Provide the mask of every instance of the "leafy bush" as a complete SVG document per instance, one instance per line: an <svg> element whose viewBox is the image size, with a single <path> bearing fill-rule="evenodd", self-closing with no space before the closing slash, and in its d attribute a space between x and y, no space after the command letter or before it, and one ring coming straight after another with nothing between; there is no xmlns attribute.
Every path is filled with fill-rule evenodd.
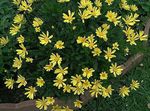
<svg viewBox="0 0 150 111"><path fill-rule="evenodd" d="M4 37L0 37L1 50L0 71L5 81L6 86L8 89L25 88L22 93L28 97L26 98L33 99L36 95L36 106L40 109L48 110L46 106L53 105L55 101L55 97L65 99L69 97L76 98L75 107L82 108L82 101L79 100L79 95L83 95L86 90L89 90L92 97L96 97L101 96L105 98L110 97L114 93L118 93L122 97L128 96L131 90L135 90L139 88L139 82L133 79L129 85L121 81L124 79L121 75L123 70L122 64L132 55L142 49L142 42L147 40L147 35L144 36L143 25L140 25L140 11L136 5L134 5L134 1L118 0L64 0L13 0L14 5L2 10L11 10L8 18L13 18L10 25L6 18L1 18L1 24L5 27L1 30ZM4 3L10 1L5 1L0 3ZM11 29L8 29L9 25Z"/></svg>

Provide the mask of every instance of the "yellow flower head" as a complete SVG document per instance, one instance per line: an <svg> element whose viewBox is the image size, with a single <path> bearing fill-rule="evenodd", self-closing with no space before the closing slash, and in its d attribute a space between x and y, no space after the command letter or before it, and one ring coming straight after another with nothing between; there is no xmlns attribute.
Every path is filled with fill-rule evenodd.
<svg viewBox="0 0 150 111"><path fill-rule="evenodd" d="M72 89L72 86L70 85L64 85L63 90L64 94L65 92L70 93Z"/></svg>
<svg viewBox="0 0 150 111"><path fill-rule="evenodd" d="M13 89L13 86L15 82L13 79L6 79L5 83L4 83L8 89Z"/></svg>
<svg viewBox="0 0 150 111"><path fill-rule="evenodd" d="M133 16L132 12L131 15L127 15L124 19L123 17L123 21L124 21L126 25L130 26L134 26L136 22L137 22L141 21L137 19L139 16L136 12Z"/></svg>
<svg viewBox="0 0 150 111"><path fill-rule="evenodd" d="M79 6L77 7L81 8L85 8L92 5L92 2L89 0L80 0L79 4L78 2Z"/></svg>
<svg viewBox="0 0 150 111"><path fill-rule="evenodd" d="M0 40L0 45L5 46L7 43L8 45L9 40L8 37L4 38L5 37L1 37Z"/></svg>
<svg viewBox="0 0 150 111"><path fill-rule="evenodd" d="M38 27L42 25L43 23L42 19L35 17L33 21L33 25L32 23L33 27Z"/></svg>
<svg viewBox="0 0 150 111"><path fill-rule="evenodd" d="M43 68L47 71L47 72L53 70L54 65L51 63L47 65Z"/></svg>
<svg viewBox="0 0 150 111"><path fill-rule="evenodd" d="M89 79L92 75L93 77L93 72L96 71L92 68L90 68L90 69L86 67L87 68L82 69L83 73L83 77L87 77Z"/></svg>
<svg viewBox="0 0 150 111"><path fill-rule="evenodd" d="M124 86L122 87L121 87L119 91L119 95L122 97L129 96L129 91L130 93L129 87Z"/></svg>
<svg viewBox="0 0 150 111"><path fill-rule="evenodd" d="M111 72L114 76L115 78L117 75L121 75L121 74L123 70L124 69L120 66L117 66L117 63L113 64L113 62L110 67L110 74Z"/></svg>
<svg viewBox="0 0 150 111"><path fill-rule="evenodd" d="M57 77L61 77L67 74L68 72L68 67L65 67L64 70L61 66L55 70L54 73L57 74Z"/></svg>
<svg viewBox="0 0 150 111"><path fill-rule="evenodd" d="M22 44L19 45L21 49L17 49L16 51L18 56L19 55L22 59L23 58L27 57L25 56L29 54L28 53L25 46Z"/></svg>
<svg viewBox="0 0 150 111"><path fill-rule="evenodd" d="M27 98L32 99L34 99L35 94L37 91L35 87L30 86L30 87L24 89L26 90L25 95L27 95Z"/></svg>
<svg viewBox="0 0 150 111"><path fill-rule="evenodd" d="M74 86L81 86L82 84L82 79L81 75L77 75L76 73L76 76L72 76L71 78L71 82L73 85Z"/></svg>
<svg viewBox="0 0 150 111"><path fill-rule="evenodd" d="M70 2L70 0L57 0L57 2L61 3Z"/></svg>
<svg viewBox="0 0 150 111"><path fill-rule="evenodd" d="M79 100L77 100L74 102L74 106L78 108L81 108L82 106L82 104L83 102Z"/></svg>
<svg viewBox="0 0 150 111"><path fill-rule="evenodd" d="M10 27L10 34L13 36L17 34L19 31L20 33L21 24L18 25L12 24L12 27Z"/></svg>
<svg viewBox="0 0 150 111"><path fill-rule="evenodd" d="M100 79L102 80L106 80L108 77L108 73L104 72L101 72L100 75Z"/></svg>
<svg viewBox="0 0 150 111"><path fill-rule="evenodd" d="M43 110L47 110L49 105L47 101L47 98L46 100L43 96L42 99L40 99L36 100L36 107L40 109L40 110L45 109Z"/></svg>
<svg viewBox="0 0 150 111"><path fill-rule="evenodd" d="M42 34L41 33L39 37L38 37L40 41L41 44L44 45L48 45L46 44L51 43L51 39L53 38L53 35L49 36L49 32L47 30L46 35L43 31Z"/></svg>
<svg viewBox="0 0 150 111"><path fill-rule="evenodd" d="M21 86L26 86L27 82L25 79L26 78L21 75L18 75L18 78L16 82L16 83L20 84L18 86L19 89Z"/></svg>
<svg viewBox="0 0 150 111"><path fill-rule="evenodd" d="M104 98L109 97L109 99L111 94L112 96L112 92L114 89L113 90L110 84L107 88L104 88L103 86L102 91L102 95Z"/></svg>
<svg viewBox="0 0 150 111"><path fill-rule="evenodd" d="M22 65L22 60L17 58L16 56L15 59L12 61L14 61L13 66L15 68L20 69Z"/></svg>
<svg viewBox="0 0 150 111"><path fill-rule="evenodd" d="M105 59L109 61L110 63L111 61L111 59L117 57L113 54L117 51L115 50L110 49L112 48L107 47L107 51L105 50L104 49L105 55Z"/></svg>
<svg viewBox="0 0 150 111"><path fill-rule="evenodd" d="M45 82L43 78L41 77L39 78L37 78L37 83L36 81L37 86L41 87L44 86Z"/></svg>
<svg viewBox="0 0 150 111"><path fill-rule="evenodd" d="M58 89L62 88L65 84L64 82L68 79L64 79L62 76L62 78L58 77L60 78L56 78L56 80L54 80L54 84L52 84L58 88Z"/></svg>
<svg viewBox="0 0 150 111"><path fill-rule="evenodd" d="M130 85L131 90L135 90L139 88L140 84L138 81L132 80L132 83Z"/></svg>
<svg viewBox="0 0 150 111"><path fill-rule="evenodd" d="M26 60L26 62L31 63L33 63L33 58L27 57Z"/></svg>
<svg viewBox="0 0 150 111"><path fill-rule="evenodd" d="M114 0L105 0L105 2L109 5L111 5Z"/></svg>
<svg viewBox="0 0 150 111"><path fill-rule="evenodd" d="M22 24L24 21L24 15L22 14L17 14L14 18L14 20L13 20L15 24Z"/></svg>
<svg viewBox="0 0 150 111"><path fill-rule="evenodd" d="M57 63L60 67L60 65L62 61L62 59L58 53L54 54L53 52L52 55L51 55L49 60L51 61L49 62L53 64L54 67Z"/></svg>
<svg viewBox="0 0 150 111"><path fill-rule="evenodd" d="M30 6L33 4L28 3L28 2L24 0L22 1L21 2L18 9L20 11L26 11L31 12L32 11L32 7Z"/></svg>
<svg viewBox="0 0 150 111"><path fill-rule="evenodd" d="M74 14L76 13L74 12L70 12L72 11L68 10L68 15L64 13L63 14L63 18L65 23L69 23L72 24L73 20L75 20Z"/></svg>
<svg viewBox="0 0 150 111"><path fill-rule="evenodd" d="M47 97L46 99L48 104L51 105L53 105L55 103L55 99L52 97Z"/></svg>
<svg viewBox="0 0 150 111"><path fill-rule="evenodd" d="M24 42L24 38L21 34L17 39L18 43L23 44Z"/></svg>
<svg viewBox="0 0 150 111"><path fill-rule="evenodd" d="M94 48L94 51L93 49L92 53L94 57L96 56L100 56L100 55L102 52L100 48Z"/></svg>
<svg viewBox="0 0 150 111"><path fill-rule="evenodd" d="M109 22L113 22L115 26L119 24L117 23L120 23L120 21L119 21L121 17L119 16L118 18L118 14L116 12L108 11L106 15L107 19Z"/></svg>
<svg viewBox="0 0 150 111"><path fill-rule="evenodd" d="M59 40L60 41L57 41L55 45L53 46L58 49L62 49L66 47L64 47L64 42Z"/></svg>

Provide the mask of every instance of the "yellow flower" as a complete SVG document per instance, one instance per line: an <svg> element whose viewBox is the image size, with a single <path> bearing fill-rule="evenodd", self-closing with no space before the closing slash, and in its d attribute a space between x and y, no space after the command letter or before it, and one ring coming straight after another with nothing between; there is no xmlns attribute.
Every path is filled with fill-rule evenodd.
<svg viewBox="0 0 150 111"><path fill-rule="evenodd" d="M26 59L26 63L27 62L33 63L33 58L27 57Z"/></svg>
<svg viewBox="0 0 150 111"><path fill-rule="evenodd" d="M96 18L101 15L101 9L96 7L93 7L92 5L88 7L87 10L88 10L92 13L89 13Z"/></svg>
<svg viewBox="0 0 150 111"><path fill-rule="evenodd" d="M119 24L117 23L120 23L119 18L120 20L121 16L118 17L118 14L114 12L110 11L107 11L107 12L106 16L108 21L111 22L113 22L115 26Z"/></svg>
<svg viewBox="0 0 150 111"><path fill-rule="evenodd" d="M42 19L35 17L33 21L33 25L32 23L33 27L38 27L42 25L43 23Z"/></svg>
<svg viewBox="0 0 150 111"><path fill-rule="evenodd" d="M57 0L57 2L62 3L66 2L70 2L70 0Z"/></svg>
<svg viewBox="0 0 150 111"><path fill-rule="evenodd" d="M76 73L76 76L71 76L71 82L73 85L74 86L81 86L82 84L82 80L81 82L82 78L81 75L77 75Z"/></svg>
<svg viewBox="0 0 150 111"><path fill-rule="evenodd" d="M85 46L91 49L98 47L97 46L96 42L97 44L97 40L94 39L95 36L92 34L89 36L88 37L86 43L86 45Z"/></svg>
<svg viewBox="0 0 150 111"><path fill-rule="evenodd" d="M36 107L40 109L40 110L45 109L43 110L47 110L49 105L47 101L47 98L46 100L43 96L42 99L40 99L36 100Z"/></svg>
<svg viewBox="0 0 150 111"><path fill-rule="evenodd" d="M28 2L24 0L22 1L21 2L18 9L20 11L26 11L31 12L32 11L32 7L30 6L33 4L26 3Z"/></svg>
<svg viewBox="0 0 150 111"><path fill-rule="evenodd" d="M93 77L93 72L96 71L92 68L90 68L90 69L86 67L87 68L82 69L83 73L83 75L82 73L83 77L87 77L89 79L92 75Z"/></svg>
<svg viewBox="0 0 150 111"><path fill-rule="evenodd" d="M95 2L94 2L97 7L101 7L102 5L102 4L101 0L95 0Z"/></svg>
<svg viewBox="0 0 150 111"><path fill-rule="evenodd" d="M55 70L54 73L57 74L57 77L61 77L67 74L68 72L68 67L65 67L64 70L61 66Z"/></svg>
<svg viewBox="0 0 150 111"><path fill-rule="evenodd" d="M63 42L59 40L60 41L57 41L54 47L58 49L62 49L66 47L64 47L64 42Z"/></svg>
<svg viewBox="0 0 150 111"><path fill-rule="evenodd" d="M10 34L13 36L17 34L20 30L21 26L21 24L17 25L13 24L12 25L10 28Z"/></svg>
<svg viewBox="0 0 150 111"><path fill-rule="evenodd" d="M81 10L79 10L79 13L78 13L81 18L82 22L84 23L86 19L92 18L91 17L91 12L88 10L84 10L82 13Z"/></svg>
<svg viewBox="0 0 150 111"><path fill-rule="evenodd" d="M102 95L104 98L109 97L109 99L111 94L112 96L112 91L115 90L111 88L111 85L110 85L106 88L103 87L102 90Z"/></svg>
<svg viewBox="0 0 150 111"><path fill-rule="evenodd" d="M132 80L132 83L130 85L131 90L135 90L138 89L140 85L138 81Z"/></svg>
<svg viewBox="0 0 150 111"><path fill-rule="evenodd" d="M109 25L105 23L106 24L102 24L103 31L104 30L106 30L106 32L109 28L110 30L110 25Z"/></svg>
<svg viewBox="0 0 150 111"><path fill-rule="evenodd" d="M37 78L37 83L36 81L37 86L41 87L44 86L45 82L43 78L41 77L39 78Z"/></svg>
<svg viewBox="0 0 150 111"><path fill-rule="evenodd" d="M53 105L52 108L52 110L50 111L62 111L62 110L61 106L57 105Z"/></svg>
<svg viewBox="0 0 150 111"><path fill-rule="evenodd" d="M128 27L127 29L127 26L125 30L122 31L124 32L126 36L129 36L134 33L134 30L130 28L132 27Z"/></svg>
<svg viewBox="0 0 150 111"><path fill-rule="evenodd" d="M65 83L64 82L68 79L64 79L63 77L61 78L56 78L56 80L54 80L54 84L53 85L57 87L59 88L57 89L59 89L65 85Z"/></svg>
<svg viewBox="0 0 150 111"><path fill-rule="evenodd" d="M6 46L4 45L8 44L9 41L8 37L4 38L5 37L1 37L0 40L0 45Z"/></svg>
<svg viewBox="0 0 150 111"><path fill-rule="evenodd" d="M49 60L51 64L52 63L54 67L57 63L60 67L60 65L62 61L62 59L58 53L54 54L53 52L52 55L51 55Z"/></svg>
<svg viewBox="0 0 150 111"><path fill-rule="evenodd" d="M91 84L89 80L82 80L83 84L82 83L83 88L87 90L89 87L90 89L92 85Z"/></svg>
<svg viewBox="0 0 150 111"><path fill-rule="evenodd" d="M125 53L125 56L127 56L129 52L129 48L128 47L124 49Z"/></svg>
<svg viewBox="0 0 150 111"><path fill-rule="evenodd" d="M14 21L13 19L14 23L18 24L22 24L24 21L24 15L22 14L18 14L14 17Z"/></svg>
<svg viewBox="0 0 150 111"><path fill-rule="evenodd" d="M116 42L111 45L113 45L112 49L117 50L119 50L119 46L118 42Z"/></svg>
<svg viewBox="0 0 150 111"><path fill-rule="evenodd" d="M100 75L100 79L102 80L106 80L108 77L108 73L104 72L101 72Z"/></svg>
<svg viewBox="0 0 150 111"><path fill-rule="evenodd" d="M105 0L105 2L109 5L111 5L114 0Z"/></svg>
<svg viewBox="0 0 150 111"><path fill-rule="evenodd" d="M133 16L132 12L131 15L129 15L124 18L123 17L123 21L124 21L126 25L132 26L136 24L134 23L141 21L137 19L139 16L136 12Z"/></svg>
<svg viewBox="0 0 150 111"><path fill-rule="evenodd" d="M92 2L89 0L80 0L80 3L77 3L80 5L77 7L81 8L85 8L92 5Z"/></svg>
<svg viewBox="0 0 150 111"><path fill-rule="evenodd" d="M37 91L35 87L30 86L30 87L24 89L26 90L25 95L27 95L27 98L32 99L34 99L35 94Z"/></svg>
<svg viewBox="0 0 150 111"><path fill-rule="evenodd" d="M21 75L18 75L18 78L16 82L16 83L20 84L18 86L19 89L21 86L26 86L27 82L25 79L26 78Z"/></svg>
<svg viewBox="0 0 150 111"><path fill-rule="evenodd" d="M39 27L35 27L35 32L40 32L41 30L41 28Z"/></svg>
<svg viewBox="0 0 150 111"><path fill-rule="evenodd" d="M147 41L148 39L148 35L146 35L145 36L144 31L139 31L139 36L138 34L140 41Z"/></svg>
<svg viewBox="0 0 150 111"><path fill-rule="evenodd" d="M102 52L100 48L94 48L93 52L92 50L93 56L100 56L100 55Z"/></svg>
<svg viewBox="0 0 150 111"><path fill-rule="evenodd" d="M133 33L129 36L127 36L127 40L125 40L131 44L129 45L137 45L135 41L136 41L140 38L138 38L138 34L134 33Z"/></svg>
<svg viewBox="0 0 150 111"><path fill-rule="evenodd" d="M13 66L15 68L20 69L22 65L22 60L17 58L16 56L15 59L12 61L14 61Z"/></svg>
<svg viewBox="0 0 150 111"><path fill-rule="evenodd" d="M18 43L23 44L24 42L24 38L21 34L17 39Z"/></svg>
<svg viewBox="0 0 150 111"><path fill-rule="evenodd" d="M13 4L18 5L20 4L21 0L13 0Z"/></svg>
<svg viewBox="0 0 150 111"><path fill-rule="evenodd" d="M26 55L28 55L28 53L24 45L22 44L21 44L18 46L22 49L18 49L16 50L17 54L18 55L23 58L25 58Z"/></svg>
<svg viewBox="0 0 150 111"><path fill-rule="evenodd" d="M94 80L96 81L92 82L92 86L93 85L91 89L90 88L90 93L91 97L96 97L97 99L98 95L101 95L102 93L102 86L100 81L98 80Z"/></svg>
<svg viewBox="0 0 150 111"><path fill-rule="evenodd" d="M119 91L119 95L122 97L129 96L129 91L130 93L129 87L124 86L122 87L121 87Z"/></svg>
<svg viewBox="0 0 150 111"><path fill-rule="evenodd" d="M110 74L111 72L114 76L115 78L117 75L121 75L121 74L123 70L124 69L120 66L117 66L117 63L112 64L114 63L112 63L110 67Z"/></svg>
<svg viewBox="0 0 150 111"><path fill-rule="evenodd" d="M103 30L100 26L97 30L96 28L96 34L97 36L105 41L107 41L108 40L107 35L108 31L105 29Z"/></svg>
<svg viewBox="0 0 150 111"><path fill-rule="evenodd" d="M52 63L51 63L47 65L43 68L47 71L49 71L53 70L53 66L54 67Z"/></svg>
<svg viewBox="0 0 150 111"><path fill-rule="evenodd" d="M105 55L105 59L109 61L110 63L111 61L111 59L117 57L113 54L117 51L115 50L110 49L112 48L107 47L107 51L105 50L104 49Z"/></svg>
<svg viewBox="0 0 150 111"><path fill-rule="evenodd" d="M13 79L6 79L5 83L4 83L8 89L13 89L13 86L15 82Z"/></svg>
<svg viewBox="0 0 150 111"><path fill-rule="evenodd" d="M74 106L78 108L81 108L82 106L82 104L83 102L79 100L77 100L74 102Z"/></svg>
<svg viewBox="0 0 150 111"><path fill-rule="evenodd" d="M71 85L64 85L63 90L63 92L67 92L70 93L72 89Z"/></svg>
<svg viewBox="0 0 150 111"><path fill-rule="evenodd" d="M63 18L65 23L71 23L72 25L72 21L76 18L74 17L73 17L75 13L76 12L70 12L72 11L68 10L68 15L64 13L63 14Z"/></svg>
<svg viewBox="0 0 150 111"><path fill-rule="evenodd" d="M129 5L126 3L122 3L121 5L121 9L122 8L128 11L130 10L130 5Z"/></svg>
<svg viewBox="0 0 150 111"><path fill-rule="evenodd" d="M60 111L74 111L67 106L66 107L62 107L64 108Z"/></svg>
<svg viewBox="0 0 150 111"><path fill-rule="evenodd" d="M130 9L134 12L138 10L138 7L135 5L130 5Z"/></svg>
<svg viewBox="0 0 150 111"><path fill-rule="evenodd" d="M40 41L41 44L44 45L48 45L46 44L51 43L51 39L53 38L53 35L49 36L49 32L47 31L46 35L43 31L42 34L41 33L39 37L38 37Z"/></svg>
<svg viewBox="0 0 150 111"><path fill-rule="evenodd" d="M83 48L85 45L87 47L88 46L87 42L87 38L85 36L83 37L78 36L77 41L78 44L82 44Z"/></svg>
<svg viewBox="0 0 150 111"><path fill-rule="evenodd" d="M84 94L84 88L81 86L74 86L76 87L72 87L72 91L74 92L74 95L79 95Z"/></svg>
<svg viewBox="0 0 150 111"><path fill-rule="evenodd" d="M55 99L52 97L47 97L46 99L48 104L51 105L53 105L55 103Z"/></svg>

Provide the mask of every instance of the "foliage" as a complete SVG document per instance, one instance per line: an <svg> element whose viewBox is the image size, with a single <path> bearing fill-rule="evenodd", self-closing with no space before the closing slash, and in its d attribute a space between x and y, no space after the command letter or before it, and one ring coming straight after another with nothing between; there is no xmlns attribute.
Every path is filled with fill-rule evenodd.
<svg viewBox="0 0 150 111"><path fill-rule="evenodd" d="M90 96L95 96L100 95L105 98L112 96L111 92L113 91L114 95L112 98L116 96L120 88L124 85L130 86L131 81L135 78L131 78L129 83L126 83L125 78L122 78L122 76L118 76L122 70L120 65L125 62L128 58L139 51L143 51L142 42L143 40L137 37L139 40L136 46L130 42L133 41L126 41L127 37L123 31L128 26L132 27L135 31L136 35L140 36L138 31L143 30L143 24L141 25L139 24L144 22L136 21L138 19L133 20L132 25L134 21L134 26L127 24L123 18L126 18L127 15L138 13L142 15L146 15L149 11L148 7L144 6L145 2L137 2L137 6L142 8L142 10L128 10L124 8L115 8L120 6L121 1L119 0L112 1L112 5L103 0L101 1L103 4L101 8L101 15L99 14L95 16L94 15L88 19L82 20L78 14L79 10L78 5L79 7L78 0L73 0L69 2L63 3L59 3L55 0L48 1L50 0L27 0L29 7L28 6L26 10L19 7L24 3L20 2L18 5L16 1L14 6L9 0L3 0L0 4L0 12L2 16L0 16L0 35L6 38L8 35L9 43L1 45L0 64L0 74L1 78L5 81L6 87L8 84L8 88L16 90L18 83L21 84L23 80L24 83L19 91L26 94L29 99L33 99L36 92L36 98L47 97L51 96L60 98L65 100L69 96L77 98L81 94L85 91L81 92L75 93L74 89L80 84L75 84L70 78L76 77L76 73L84 77L82 81L86 80L90 83L89 88L92 92L92 88L94 88L94 79L99 80L100 73L105 71L110 74L108 74L108 80L100 80L104 83L100 83L101 87L96 86L100 91L96 94ZM86 40L85 46L76 42L81 37L88 37L93 36L90 34L94 34L94 41L97 41L96 46L102 51L102 55L99 51L100 57L98 54L93 57L92 51L94 51L95 47L90 48L90 47ZM105 41L105 38L97 37L96 30L97 29L105 23L110 27L107 36L109 41ZM8 27L13 27L12 23L19 27L17 23L14 23L15 17L18 13L24 16L24 19L19 24L21 24L21 28L16 32ZM119 18L120 15L119 24L105 16L109 10L117 13ZM107 52L108 47L115 51L116 58L115 58L110 61L105 57ZM58 53L62 58L62 62L56 65L54 60L49 60L53 53L55 54ZM60 73L54 75L54 73L60 66L63 68L68 67L68 74L62 76ZM76 18L71 21L67 22L67 18L63 17L63 13L68 15L68 10L75 13L73 16ZM49 102L48 101L49 98L42 98L37 101L38 105L36 106L39 108L44 108L41 105L43 101ZM71 94L63 92L65 85L71 85L72 93ZM81 73L85 73L83 70L88 67L91 70L93 70L94 74L91 72L89 77ZM109 72L110 67L112 64L117 63L117 73L116 75L115 71ZM58 79L66 81L63 86L60 90L58 85L57 87L57 81ZM54 71L46 71L45 66L52 64ZM64 48L61 48L55 44L60 40L64 42ZM112 48L112 44L116 42L119 44L119 50ZM49 32L48 41L42 41L45 36L43 33L47 34L47 30ZM18 43L18 38L22 36L19 35L22 35L25 40L23 43ZM109 86L114 88L110 89L109 93L105 92L106 95L102 94L104 90L108 88ZM40 18L37 20L38 26L34 25L35 17ZM19 55L19 49L25 49L24 53ZM136 3L133 1L128 1L129 5ZM129 48L130 52L129 52L123 49ZM75 106L80 107L80 102ZM143 35L141 36L145 39L147 36ZM115 81L114 85L109 81ZM54 101L46 105L52 105ZM97 7L98 12L100 7L94 6ZM24 95L20 96L25 99ZM109 101L108 98L103 100ZM140 16L139 19L144 20ZM6 8L5 4L9 5ZM126 98L121 100L126 101ZM118 17L114 17L115 20ZM21 61L21 64L17 63ZM27 84L24 84L26 80ZM29 91L33 90L32 93ZM54 35L50 37L50 35ZM117 79L115 76L117 75ZM100 109L96 109L99 111Z"/></svg>

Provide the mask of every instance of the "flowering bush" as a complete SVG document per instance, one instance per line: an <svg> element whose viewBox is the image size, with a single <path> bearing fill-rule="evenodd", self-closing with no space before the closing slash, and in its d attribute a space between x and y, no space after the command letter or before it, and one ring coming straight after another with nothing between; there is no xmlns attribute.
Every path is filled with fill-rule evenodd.
<svg viewBox="0 0 150 111"><path fill-rule="evenodd" d="M29 99L37 98L36 105L37 108L47 110L48 106L53 106L52 111L73 111L67 106L60 107L62 106L55 105L55 97L61 98L67 95L76 98L74 102L75 107L81 108L83 103L78 97L86 91L89 91L92 97L102 96L104 98L110 98L113 93L118 93L123 98L129 95L130 92L139 88L140 84L137 80L132 80L130 84L120 85L121 81L120 80L123 69L124 68L120 65L125 62L132 53L134 54L138 50L135 50L142 42L147 40L149 36L145 35L143 30L139 28L140 16L138 13L138 7L127 0L56 0L12 0L16 13L14 16L9 32L6 37L0 37L0 45L2 52L1 56L3 59L3 63L1 69L4 74L5 85L9 89L24 88L24 95ZM115 85L112 81L116 81Z"/></svg>

